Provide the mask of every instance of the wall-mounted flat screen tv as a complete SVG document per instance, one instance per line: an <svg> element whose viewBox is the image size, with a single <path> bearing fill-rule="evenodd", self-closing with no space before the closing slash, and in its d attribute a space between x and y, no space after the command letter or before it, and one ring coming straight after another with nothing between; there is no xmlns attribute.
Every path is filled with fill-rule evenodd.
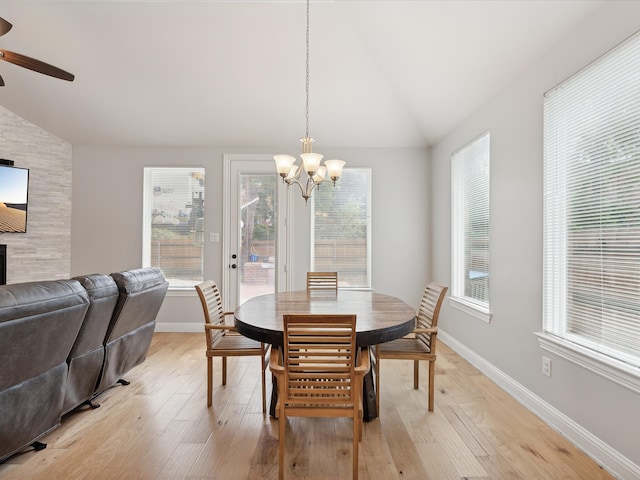
<svg viewBox="0 0 640 480"><path fill-rule="evenodd" d="M4 165L0 165L0 232L4 232L25 233L27 229L27 216L29 173L29 169Z"/></svg>

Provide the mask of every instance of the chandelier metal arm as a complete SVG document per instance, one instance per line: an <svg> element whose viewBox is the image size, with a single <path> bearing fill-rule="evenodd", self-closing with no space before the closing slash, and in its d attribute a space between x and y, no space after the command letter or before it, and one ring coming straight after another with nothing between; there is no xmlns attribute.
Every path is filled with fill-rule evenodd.
<svg viewBox="0 0 640 480"><path fill-rule="evenodd" d="M320 183L316 183L313 178L308 176L306 180L306 185L303 187L302 183L296 178L288 179L283 181L289 186L293 184L297 184L300 189L302 197L305 199L305 203L308 203L309 198L311 198L312 191L317 187L319 187Z"/></svg>

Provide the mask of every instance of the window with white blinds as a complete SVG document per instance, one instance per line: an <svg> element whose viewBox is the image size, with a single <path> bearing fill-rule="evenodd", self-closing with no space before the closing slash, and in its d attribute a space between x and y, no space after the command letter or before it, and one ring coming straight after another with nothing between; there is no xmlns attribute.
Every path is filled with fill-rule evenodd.
<svg viewBox="0 0 640 480"><path fill-rule="evenodd" d="M203 281L204 211L204 186L205 172L203 168L167 167L145 167L144 172L143 232L143 267L159 267L172 289L189 288Z"/></svg>
<svg viewBox="0 0 640 480"><path fill-rule="evenodd" d="M371 229L371 168L345 168L341 177L334 187L330 182L326 182L314 191L312 199L312 247L311 270L316 271L338 271L339 288L371 288L371 267L370 263L371 241L370 235Z"/></svg>
<svg viewBox="0 0 640 480"><path fill-rule="evenodd" d="M490 189L490 133L487 132L453 154L452 167L452 298L463 301L470 306L488 313L489 305L490 266L489 249Z"/></svg>
<svg viewBox="0 0 640 480"><path fill-rule="evenodd" d="M543 331L577 347L634 367L640 366L640 35L635 35L546 94L544 98L544 279Z"/></svg>

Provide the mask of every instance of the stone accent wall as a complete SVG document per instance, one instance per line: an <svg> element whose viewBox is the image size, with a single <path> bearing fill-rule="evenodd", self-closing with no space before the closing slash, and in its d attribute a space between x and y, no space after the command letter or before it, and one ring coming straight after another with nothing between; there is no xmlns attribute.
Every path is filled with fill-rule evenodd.
<svg viewBox="0 0 640 480"><path fill-rule="evenodd" d="M7 244L7 284L30 281L68 278L70 274L71 240L72 162L72 149L71 145L0 106L0 158L13 160L16 166L29 169L29 186L27 224L27 233L8 233L0 234L0 244Z"/></svg>

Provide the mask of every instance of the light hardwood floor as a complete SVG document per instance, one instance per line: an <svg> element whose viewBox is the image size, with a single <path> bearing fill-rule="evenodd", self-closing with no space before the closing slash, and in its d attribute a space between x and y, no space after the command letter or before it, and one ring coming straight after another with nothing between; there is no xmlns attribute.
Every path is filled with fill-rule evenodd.
<svg viewBox="0 0 640 480"><path fill-rule="evenodd" d="M220 386L220 360L215 361L213 408L206 409L206 372L204 334L157 333L146 361L126 376L132 385L113 387L98 398L101 407L95 410L84 409L65 416L61 426L42 439L49 446L42 451L19 454L0 464L0 480L212 479L277 479L277 421L262 414L259 358L230 358L228 386ZM427 413L427 367L421 369L421 390L412 389L412 363L392 360L383 363L381 373L381 409L379 418L364 425L359 462L360 480L419 479L449 480L460 479L613 479L593 461L548 427L445 345L440 342L436 373L435 412ZM289 470L285 479L351 479L351 420L294 418L289 420L286 458Z"/></svg>

